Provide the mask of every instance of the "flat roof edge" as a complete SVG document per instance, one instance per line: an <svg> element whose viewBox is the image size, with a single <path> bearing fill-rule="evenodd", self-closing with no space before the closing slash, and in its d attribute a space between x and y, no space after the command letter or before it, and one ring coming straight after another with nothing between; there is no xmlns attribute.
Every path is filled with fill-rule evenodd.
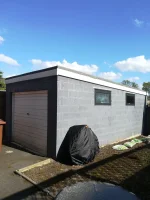
<svg viewBox="0 0 150 200"><path fill-rule="evenodd" d="M129 92L145 95L146 97L146 93L145 91L134 88L128 87L121 84L117 83L104 79L91 75L81 72L66 68L59 66L55 66L53 67L44 69L23 74L5 79L7 85L8 84L9 84L17 82L30 80L47 77L52 76L62 76L75 79L78 80L104 86L116 89L123 90Z"/></svg>
<svg viewBox="0 0 150 200"><path fill-rule="evenodd" d="M75 79L78 80L95 84L107 87L121 90L134 93L141 94L146 96L146 92L145 91L130 87L110 81L94 76L86 74L81 72L77 72L73 70L69 70L62 67L58 67L57 71L57 75L60 76L62 76Z"/></svg>

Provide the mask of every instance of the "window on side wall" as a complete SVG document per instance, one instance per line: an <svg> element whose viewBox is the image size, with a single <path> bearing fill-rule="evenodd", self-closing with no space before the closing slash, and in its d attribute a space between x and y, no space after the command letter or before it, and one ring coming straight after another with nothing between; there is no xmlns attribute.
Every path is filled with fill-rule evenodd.
<svg viewBox="0 0 150 200"><path fill-rule="evenodd" d="M111 91L98 89L95 89L95 105L111 105Z"/></svg>
<svg viewBox="0 0 150 200"><path fill-rule="evenodd" d="M130 105L134 106L135 104L135 95L134 94L126 93L126 105Z"/></svg>

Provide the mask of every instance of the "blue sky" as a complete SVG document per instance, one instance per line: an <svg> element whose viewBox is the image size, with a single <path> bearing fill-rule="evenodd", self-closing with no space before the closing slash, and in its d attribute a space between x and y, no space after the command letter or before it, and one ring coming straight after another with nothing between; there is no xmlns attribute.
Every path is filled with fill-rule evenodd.
<svg viewBox="0 0 150 200"><path fill-rule="evenodd" d="M128 0L124 1L116 0L78 0L74 1L66 0L12 0L0 0L0 70L4 72L5 77L11 76L40 69L58 64L70 68L103 77L115 81L120 82L125 79L136 81L140 85L144 82L150 81L150 11L149 13L150 4L150 0Z"/></svg>

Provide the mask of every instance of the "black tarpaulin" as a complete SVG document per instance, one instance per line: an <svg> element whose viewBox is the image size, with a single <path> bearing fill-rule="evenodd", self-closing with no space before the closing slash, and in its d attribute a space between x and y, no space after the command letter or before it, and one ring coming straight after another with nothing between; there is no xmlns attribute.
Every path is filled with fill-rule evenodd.
<svg viewBox="0 0 150 200"><path fill-rule="evenodd" d="M93 132L88 126L84 125L71 126L67 133L65 137L59 150L57 158L58 160L59 161L66 164L74 164L79 165L86 164L92 161L95 157L95 156L99 151L99 144L98 140L96 136Z"/></svg>

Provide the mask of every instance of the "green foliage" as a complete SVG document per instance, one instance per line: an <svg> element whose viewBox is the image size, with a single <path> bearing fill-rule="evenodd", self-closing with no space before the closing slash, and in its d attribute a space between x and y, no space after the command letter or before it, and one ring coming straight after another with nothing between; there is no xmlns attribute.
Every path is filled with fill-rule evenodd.
<svg viewBox="0 0 150 200"><path fill-rule="evenodd" d="M4 80L3 75L3 74L0 70L0 90L6 90L5 78Z"/></svg>
<svg viewBox="0 0 150 200"><path fill-rule="evenodd" d="M138 90L139 87L137 83L129 81L130 80L124 80L123 79L122 84L130 87L137 88Z"/></svg>
<svg viewBox="0 0 150 200"><path fill-rule="evenodd" d="M133 82L132 83L132 87L137 88L138 90L139 87L137 83Z"/></svg>
<svg viewBox="0 0 150 200"><path fill-rule="evenodd" d="M144 82L143 84L143 88L142 89L146 91L150 97L150 82Z"/></svg>
<svg viewBox="0 0 150 200"><path fill-rule="evenodd" d="M0 70L0 79L3 78L3 74Z"/></svg>

